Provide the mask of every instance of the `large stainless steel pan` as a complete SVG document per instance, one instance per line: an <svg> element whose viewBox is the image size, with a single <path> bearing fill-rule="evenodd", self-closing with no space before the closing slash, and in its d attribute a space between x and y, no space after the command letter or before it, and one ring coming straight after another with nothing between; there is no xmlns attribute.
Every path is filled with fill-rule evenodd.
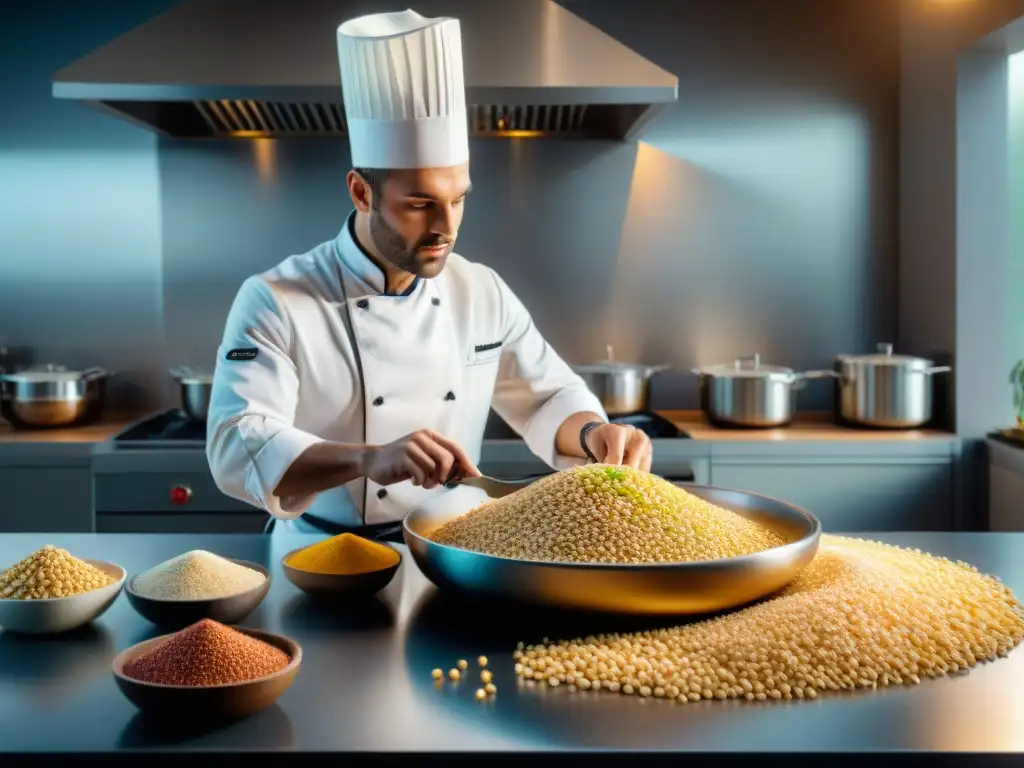
<svg viewBox="0 0 1024 768"><path fill-rule="evenodd" d="M514 560L438 544L426 537L438 527L466 511L438 505L413 511L403 522L403 536L418 567L437 587L475 596L510 600L571 609L629 614L698 614L728 610L766 596L788 584L816 555L821 533L820 523L810 512L786 502L753 493L716 487L683 484L688 492L776 529L784 536L788 544L748 556L692 563L636 565L560 563Z"/></svg>

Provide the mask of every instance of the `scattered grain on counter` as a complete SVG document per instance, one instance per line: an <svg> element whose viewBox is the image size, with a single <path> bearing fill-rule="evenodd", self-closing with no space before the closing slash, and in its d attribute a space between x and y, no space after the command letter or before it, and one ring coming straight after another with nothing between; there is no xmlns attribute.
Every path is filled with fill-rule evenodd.
<svg viewBox="0 0 1024 768"><path fill-rule="evenodd" d="M478 689L475 693L475 698L479 701L483 700L486 696L486 692L482 689Z"/></svg>
<svg viewBox="0 0 1024 768"><path fill-rule="evenodd" d="M438 543L502 557L538 561L609 563L657 563L699 561L751 554L787 543L778 533L736 513L709 503L658 476L635 469L598 464L568 469L543 478L503 498L491 500L438 528L430 537Z"/></svg>
<svg viewBox="0 0 1024 768"><path fill-rule="evenodd" d="M116 579L90 564L71 555L68 550L47 545L7 569L0 576L0 599L45 599L67 597L92 591L116 583Z"/></svg>
<svg viewBox="0 0 1024 768"><path fill-rule="evenodd" d="M486 667L488 663L488 660L486 656L479 656L478 658L478 662L479 666L484 667Z"/></svg>
<svg viewBox="0 0 1024 768"><path fill-rule="evenodd" d="M457 666L460 671L465 671L468 667L468 662L465 660L460 660L457 662Z"/></svg>
<svg viewBox="0 0 1024 768"><path fill-rule="evenodd" d="M821 692L919 683L921 679L955 673L1005 655L1024 639L1024 607L1002 583L967 564L900 547L854 538L824 535L816 558L778 596L723 616L673 628L626 634L606 634L565 642L520 646L514 655L519 678L661 698L689 701L744 698L750 700L814 698Z"/></svg>
<svg viewBox="0 0 1024 768"><path fill-rule="evenodd" d="M240 594L261 585L267 578L261 573L204 550L193 550L166 561L140 574L134 579L133 590L143 597L160 600L213 599Z"/></svg>
<svg viewBox="0 0 1024 768"><path fill-rule="evenodd" d="M492 673L488 670L483 670L480 675L482 683L490 683L493 678Z"/></svg>
<svg viewBox="0 0 1024 768"><path fill-rule="evenodd" d="M461 675L460 671L456 668L449 669L449 676L451 680L456 681L460 679Z"/></svg>
<svg viewBox="0 0 1024 768"><path fill-rule="evenodd" d="M344 533L324 540L296 552L286 559L287 564L296 569L316 573L338 575L348 575L373 572L392 566L400 559L397 551L385 545L348 533Z"/></svg>
<svg viewBox="0 0 1024 768"><path fill-rule="evenodd" d="M433 679L438 680L443 677L443 673L441 669L434 669L432 672Z"/></svg>
<svg viewBox="0 0 1024 768"><path fill-rule="evenodd" d="M487 683L484 690L488 695L492 695L496 693L496 686L492 683Z"/></svg>
<svg viewBox="0 0 1024 768"><path fill-rule="evenodd" d="M125 665L124 674L140 681L168 685L205 686L237 683L261 678L279 671L289 664L290 658L284 651L270 644L209 619L204 619L176 633L161 646Z"/></svg>

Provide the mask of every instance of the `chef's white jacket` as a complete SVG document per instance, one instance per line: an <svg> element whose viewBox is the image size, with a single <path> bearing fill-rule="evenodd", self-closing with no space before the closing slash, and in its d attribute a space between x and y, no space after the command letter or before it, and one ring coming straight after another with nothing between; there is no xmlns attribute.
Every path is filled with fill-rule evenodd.
<svg viewBox="0 0 1024 768"><path fill-rule="evenodd" d="M490 407L521 435L531 451L555 470L584 462L556 453L556 429L571 414L586 410L607 418L598 399L545 341L521 302L493 270L451 253L442 274L433 279L418 279L404 296L385 295L385 275L355 241L353 213L337 237L244 281L231 307L217 358L208 413L207 456L216 485L227 495L264 509L279 520L288 521L307 513L346 527L397 521L442 489L425 490L405 481L385 488L363 478L321 493L281 498L273 490L301 452L321 441L386 444L420 428L430 428L457 442L477 464Z"/></svg>

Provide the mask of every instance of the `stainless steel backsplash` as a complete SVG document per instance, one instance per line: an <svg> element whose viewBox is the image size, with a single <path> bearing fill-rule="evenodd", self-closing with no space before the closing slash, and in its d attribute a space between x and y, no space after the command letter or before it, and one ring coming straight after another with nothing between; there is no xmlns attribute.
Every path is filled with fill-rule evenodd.
<svg viewBox="0 0 1024 768"><path fill-rule="evenodd" d="M800 368L826 367L836 353L868 350L895 337L898 33L896 4L881 0L689 2L588 0L567 5L680 77L679 102L656 119L641 144L481 140L472 145L473 192L456 250L496 268L527 305L544 334L572 363L603 357L606 343L624 360L671 364L675 370L656 379L652 392L655 407L697 407L694 366L759 352L763 361ZM166 372L170 365L210 366L230 301L243 278L335 235L351 207L343 184L349 153L344 141L175 142L47 96L49 73L76 56L83 42L69 33L53 41L58 52L34 53L15 67L0 67L46 131L33 134L30 119L0 129L0 344L31 348L37 361L103 365L119 372L110 387L115 405L156 407L174 403L177 394ZM801 395L801 408L828 409L831 389L820 382ZM103 1L95 12L117 18L117 5Z"/></svg>

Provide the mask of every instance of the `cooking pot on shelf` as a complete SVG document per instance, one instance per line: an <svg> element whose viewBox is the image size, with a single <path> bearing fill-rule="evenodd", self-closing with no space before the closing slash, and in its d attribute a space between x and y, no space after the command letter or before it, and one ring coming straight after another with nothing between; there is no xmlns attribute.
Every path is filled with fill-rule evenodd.
<svg viewBox="0 0 1024 768"><path fill-rule="evenodd" d="M212 374L198 373L187 367L177 367L170 370L170 375L179 382L180 388L181 407L188 417L196 421L206 421L212 388Z"/></svg>
<svg viewBox="0 0 1024 768"><path fill-rule="evenodd" d="M931 420L933 405L933 375L951 371L950 366L935 366L931 360L914 356L894 355L892 343L879 343L875 354L855 355L844 354L836 357L833 370L814 373L831 376L835 379L836 409L840 420L855 426L897 429L908 429L920 427Z"/></svg>
<svg viewBox="0 0 1024 768"><path fill-rule="evenodd" d="M622 363L613 361L613 348L609 344L606 348L607 360L596 363L571 366L584 381L588 389L600 399L603 407L609 416L622 416L649 412L650 379L654 374L668 369L669 365L650 365Z"/></svg>
<svg viewBox="0 0 1024 768"><path fill-rule="evenodd" d="M46 428L80 426L97 422L101 416L106 394L106 379L113 374L100 368L92 368L82 371L69 371L65 367L52 364L46 364L0 375L0 411L13 426L20 428Z"/></svg>
<svg viewBox="0 0 1024 768"><path fill-rule="evenodd" d="M796 408L796 392L804 387L808 379L828 376L823 372L798 373L789 368L762 364L758 353L749 357L735 359L732 363L700 367L692 371L699 376L699 393L702 412L712 425L726 427L763 428L781 427L790 424Z"/></svg>

